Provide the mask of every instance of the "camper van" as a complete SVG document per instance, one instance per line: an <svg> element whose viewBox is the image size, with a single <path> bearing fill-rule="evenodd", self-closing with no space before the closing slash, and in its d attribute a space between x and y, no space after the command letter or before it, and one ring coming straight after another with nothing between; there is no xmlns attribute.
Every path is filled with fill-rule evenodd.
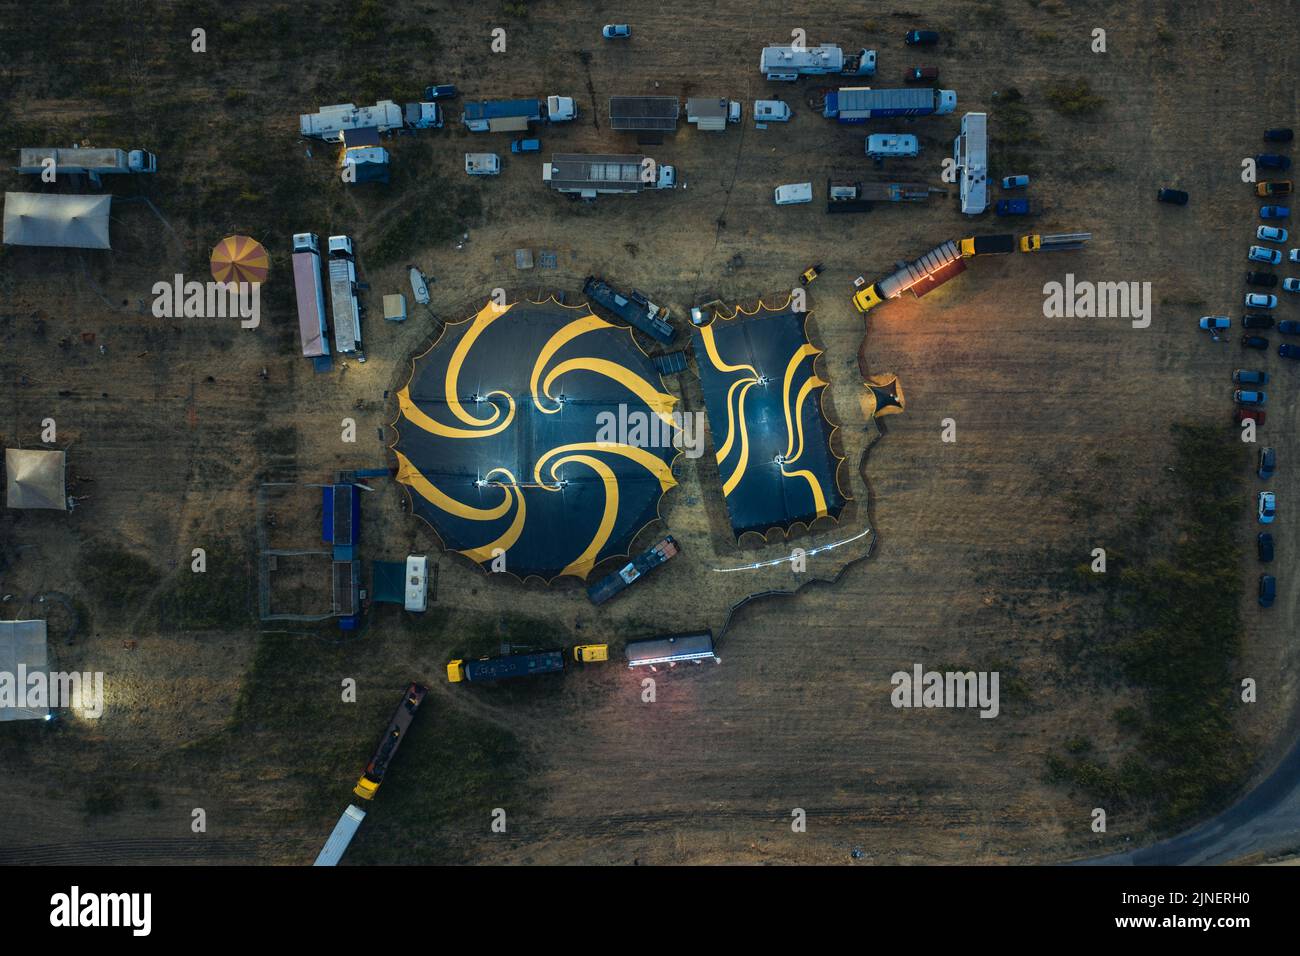
<svg viewBox="0 0 1300 956"><path fill-rule="evenodd" d="M866 155L874 159L880 159L890 157L916 157L919 153L919 142L917 136L909 134L881 133L869 135L866 141Z"/></svg>

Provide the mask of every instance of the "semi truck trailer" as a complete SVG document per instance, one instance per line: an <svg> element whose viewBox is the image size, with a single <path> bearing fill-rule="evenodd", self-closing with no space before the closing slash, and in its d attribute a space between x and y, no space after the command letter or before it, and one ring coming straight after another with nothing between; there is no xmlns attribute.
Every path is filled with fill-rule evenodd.
<svg viewBox="0 0 1300 956"><path fill-rule="evenodd" d="M346 235L328 237L329 270L335 343L340 353L353 353L358 351L361 343L361 321L360 308L356 293L355 255L352 240Z"/></svg>
<svg viewBox="0 0 1300 956"><path fill-rule="evenodd" d="M450 661L447 666L448 682L485 682L564 671L564 650L554 649L528 653L500 655L468 661L457 659Z"/></svg>
<svg viewBox="0 0 1300 956"><path fill-rule="evenodd" d="M372 800L380 787L393 760L407 734L415 715L428 692L427 688L413 682L407 688L390 721L387 729L354 789L355 795L366 800Z"/></svg>
<svg viewBox="0 0 1300 956"><path fill-rule="evenodd" d="M922 295L965 270L964 260L977 256L1010 253L1014 248L1014 236L1008 234L970 238L945 242L868 286L860 276L855 284L861 287L854 297L854 304L858 311L864 313L885 301L895 298L910 290Z"/></svg>
<svg viewBox="0 0 1300 956"><path fill-rule="evenodd" d="M871 119L906 116L943 115L954 112L958 103L955 91L924 88L874 89L866 87L849 87L827 92L822 115L847 124L863 123Z"/></svg>
<svg viewBox="0 0 1300 956"><path fill-rule="evenodd" d="M640 331L665 344L671 342L674 336L674 329L668 321L669 311L652 303L644 293L634 290L626 296L618 292L602 280L588 276L584 284L583 293L593 302L613 313Z"/></svg>
<svg viewBox="0 0 1300 956"><path fill-rule="evenodd" d="M326 328L326 317L318 240L315 234L305 233L293 235L293 267L302 352L305 357L313 358L329 355L330 351Z"/></svg>

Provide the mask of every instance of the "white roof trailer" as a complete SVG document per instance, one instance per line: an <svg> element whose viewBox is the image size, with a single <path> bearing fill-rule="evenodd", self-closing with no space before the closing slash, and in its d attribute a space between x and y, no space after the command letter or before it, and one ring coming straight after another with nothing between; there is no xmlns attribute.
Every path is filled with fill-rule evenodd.
<svg viewBox="0 0 1300 956"><path fill-rule="evenodd" d="M373 106L360 108L350 103L323 107L317 113L300 115L300 132L303 137L317 138L330 142L341 142L343 131L348 129L375 128L382 132L403 127L403 111L393 100L382 100Z"/></svg>
<svg viewBox="0 0 1300 956"><path fill-rule="evenodd" d="M342 815L315 861L313 866L337 866L366 815L364 811L354 805L349 805Z"/></svg>
<svg viewBox="0 0 1300 956"><path fill-rule="evenodd" d="M874 75L876 68L876 51L863 49L847 58L839 46L828 44L822 44L816 47L772 46L764 48L760 60L760 70L767 79L793 81L801 75Z"/></svg>
<svg viewBox="0 0 1300 956"><path fill-rule="evenodd" d="M961 211L968 215L978 215L986 210L988 202L987 137L987 114L980 112L972 112L964 115L961 124L961 132L954 142L954 161L960 173L960 185Z"/></svg>

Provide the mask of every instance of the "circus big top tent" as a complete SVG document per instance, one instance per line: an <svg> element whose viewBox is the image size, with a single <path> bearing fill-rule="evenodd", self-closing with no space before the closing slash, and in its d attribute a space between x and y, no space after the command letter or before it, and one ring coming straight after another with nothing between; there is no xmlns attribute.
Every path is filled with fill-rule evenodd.
<svg viewBox="0 0 1300 956"><path fill-rule="evenodd" d="M397 479L407 487L413 510L432 526L446 546L491 569L495 567L521 578L571 575L585 579L599 561L627 554L635 534L657 518L661 496L674 486L673 405L652 362L624 328L617 328L583 308L567 307L552 300L499 307L490 303L470 320L448 326L429 351L415 359L411 379L398 394ZM610 431L610 421L633 422L637 433Z"/></svg>
<svg viewBox="0 0 1300 956"><path fill-rule="evenodd" d="M3 227L3 244L12 245L109 249L109 214L112 196L71 195L6 192Z"/></svg>
<svg viewBox="0 0 1300 956"><path fill-rule="evenodd" d="M815 360L820 351L808 342L805 313L763 311L750 316L739 312L732 318L715 317L709 324L695 328L699 338L696 353L707 412L732 527L737 537L748 531L764 534L773 527L788 531L795 523L807 525L822 517L838 517L847 498L838 485L839 459L829 445L834 428L824 416L820 402L827 383L816 375Z"/></svg>

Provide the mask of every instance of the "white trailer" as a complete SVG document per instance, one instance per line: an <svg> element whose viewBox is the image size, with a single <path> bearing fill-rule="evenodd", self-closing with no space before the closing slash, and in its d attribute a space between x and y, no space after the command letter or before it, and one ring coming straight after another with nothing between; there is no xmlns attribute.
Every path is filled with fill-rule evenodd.
<svg viewBox="0 0 1300 956"><path fill-rule="evenodd" d="M980 112L972 112L964 115L961 122L961 131L954 141L954 162L960 177L961 212L965 215L979 215L986 210L988 202L987 133L987 114Z"/></svg>
<svg viewBox="0 0 1300 956"><path fill-rule="evenodd" d="M498 175L500 171L500 158L497 154L489 153L466 153L465 158L465 170L467 174L473 176Z"/></svg>
<svg viewBox="0 0 1300 956"><path fill-rule="evenodd" d="M337 866L366 815L364 811L354 805L349 805L342 815L315 861L313 866Z"/></svg>
<svg viewBox="0 0 1300 956"><path fill-rule="evenodd" d="M427 608L427 556L419 555L409 555L406 562L406 580L404 610L423 613Z"/></svg>
<svg viewBox="0 0 1300 956"><path fill-rule="evenodd" d="M760 70L768 80L795 81L802 75L842 75L861 76L874 74L876 70L877 54L874 50L861 49L857 54L846 56L839 46L828 44L822 44L814 47L788 45L764 47L760 60Z"/></svg>
<svg viewBox="0 0 1300 956"><path fill-rule="evenodd" d="M356 293L356 274L351 237L341 235L329 237L329 271L335 342L339 353L355 353L362 342L360 309Z"/></svg>
<svg viewBox="0 0 1300 956"><path fill-rule="evenodd" d="M328 142L338 142L342 140L343 131L349 129L376 128L380 133L402 128L404 121L402 108L392 100L382 100L373 106L360 108L350 103L323 107L317 113L300 115L300 134L305 137L321 139Z"/></svg>
<svg viewBox="0 0 1300 956"><path fill-rule="evenodd" d="M19 164L15 169L19 174L38 175L51 169L56 177L60 174L85 174L94 177L107 174L132 174L155 173L157 169L156 156L145 149L133 149L129 151L115 148L73 148L20 148Z"/></svg>

